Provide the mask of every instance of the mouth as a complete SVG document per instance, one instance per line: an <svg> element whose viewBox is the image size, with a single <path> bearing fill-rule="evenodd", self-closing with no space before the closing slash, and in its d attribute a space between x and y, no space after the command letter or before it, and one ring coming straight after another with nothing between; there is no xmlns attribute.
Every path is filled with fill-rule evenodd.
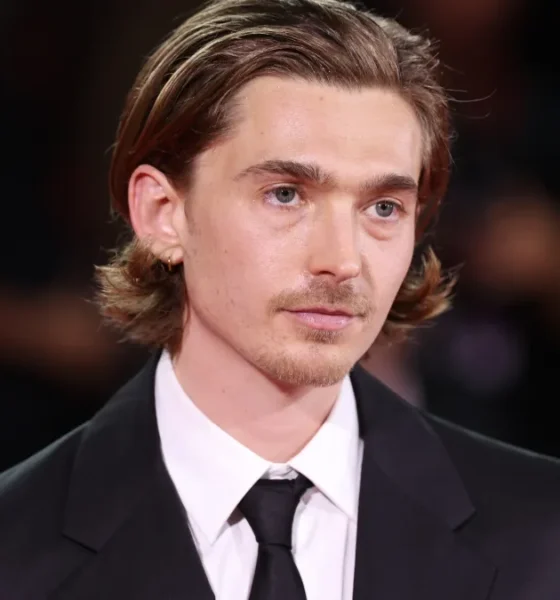
<svg viewBox="0 0 560 600"><path fill-rule="evenodd" d="M305 307L286 311L297 319L302 324L314 329L318 329L334 331L341 330L349 326L352 322L356 320L357 315L344 308L337 308L316 306L314 307Z"/></svg>

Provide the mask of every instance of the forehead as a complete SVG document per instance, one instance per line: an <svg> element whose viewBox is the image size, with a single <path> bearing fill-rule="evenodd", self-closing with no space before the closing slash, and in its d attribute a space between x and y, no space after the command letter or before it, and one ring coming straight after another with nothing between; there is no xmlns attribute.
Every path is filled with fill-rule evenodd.
<svg viewBox="0 0 560 600"><path fill-rule="evenodd" d="M398 172L418 180L421 168L422 150L422 132L420 124L409 104L397 93L386 89L371 87L355 89L346 89L325 84L295 79L272 77L261 77L246 85L238 94L235 126L223 149L229 167L241 170L252 163L270 159L287 159L313 162L344 179L369 177L380 171Z"/></svg>

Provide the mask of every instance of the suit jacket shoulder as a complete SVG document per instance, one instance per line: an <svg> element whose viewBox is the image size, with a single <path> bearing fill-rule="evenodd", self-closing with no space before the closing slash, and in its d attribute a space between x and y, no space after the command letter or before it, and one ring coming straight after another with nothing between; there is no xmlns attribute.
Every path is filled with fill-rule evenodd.
<svg viewBox="0 0 560 600"><path fill-rule="evenodd" d="M9 593L15 598L24 597L23 590L32 579L44 590L53 589L73 562L75 548L61 536L61 526L69 479L76 451L82 436L83 426L62 438L30 458L0 475L0 598L10 598Z"/></svg>
<svg viewBox="0 0 560 600"><path fill-rule="evenodd" d="M485 515L485 527L509 529L513 532L522 529L536 528L542 533L553 532L560 545L560 463L558 459L541 455L506 444L465 429L430 415L423 416L442 442L460 476L471 499L479 514Z"/></svg>
<svg viewBox="0 0 560 600"><path fill-rule="evenodd" d="M378 548L384 562L384 571L369 579L364 576L364 585L374 585L375 580L387 577L383 592L390 594L398 590L402 597L451 598L480 598L496 600L556 600L560 595L560 461L518 449L468 431L411 407L385 386L360 369L355 369L353 378L365 443L362 488L370 491L364 496L369 504L383 494L383 506L378 509L378 520L369 527L368 535L376 544L376 536L385 538L384 547ZM415 566L415 587L384 575L398 561ZM387 557L387 542L391 536L409 540L410 547L400 544L392 559ZM368 511L374 512L364 501L360 506L358 521L361 528L368 527ZM429 589L426 575L431 569L435 581L439 572L438 588Z"/></svg>
<svg viewBox="0 0 560 600"><path fill-rule="evenodd" d="M161 458L155 413L153 392L156 357L109 401L93 419L27 460L0 475L0 600L81 600L159 597L158 592L170 600L177 598L170 592L166 597L166 587L177 584L178 578L169 576L172 569L185 579L181 581L183 591L194 584L182 571L189 560L188 528Z"/></svg>

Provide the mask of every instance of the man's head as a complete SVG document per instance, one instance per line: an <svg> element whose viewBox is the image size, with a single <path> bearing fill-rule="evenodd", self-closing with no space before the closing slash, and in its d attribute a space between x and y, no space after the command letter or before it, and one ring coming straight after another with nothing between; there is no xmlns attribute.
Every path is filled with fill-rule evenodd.
<svg viewBox="0 0 560 600"><path fill-rule="evenodd" d="M429 253L419 274L410 269L416 239L442 197L448 174L447 103L433 73L437 65L425 42L399 26L335 0L224 0L212 3L177 29L147 61L128 99L118 134L110 176L114 207L132 224L136 238L100 273L104 311L135 339L177 352L185 341L206 346L209 339L233 352L276 381L291 385L329 385L341 379L367 350L382 329L391 334L443 310L446 302L436 258Z"/></svg>

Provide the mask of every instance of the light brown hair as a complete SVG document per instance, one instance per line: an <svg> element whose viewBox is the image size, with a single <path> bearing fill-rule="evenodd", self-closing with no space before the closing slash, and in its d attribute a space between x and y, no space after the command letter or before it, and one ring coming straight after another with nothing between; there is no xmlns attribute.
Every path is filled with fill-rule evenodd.
<svg viewBox="0 0 560 600"><path fill-rule="evenodd" d="M232 127L232 102L241 87L257 77L267 75L294 77L349 88L376 86L394 90L411 104L423 128L424 153L420 184L420 215L417 227L418 241L435 214L448 183L449 159L448 107L445 93L438 82L438 62L427 40L411 33L392 20L378 17L349 3L336 0L218 0L208 4L181 25L150 55L129 93L117 133L110 174L110 189L114 208L124 219L129 220L127 191L130 176L138 165L148 163L162 171L180 189L188 188L194 159ZM181 266L171 272L135 238L117 251L109 264L98 269L99 300L103 313L129 337L144 344L176 350L181 340L187 297ZM447 309L450 286L443 280L440 264L434 252L428 248L419 265L411 269L401 287L382 332L394 337Z"/></svg>

